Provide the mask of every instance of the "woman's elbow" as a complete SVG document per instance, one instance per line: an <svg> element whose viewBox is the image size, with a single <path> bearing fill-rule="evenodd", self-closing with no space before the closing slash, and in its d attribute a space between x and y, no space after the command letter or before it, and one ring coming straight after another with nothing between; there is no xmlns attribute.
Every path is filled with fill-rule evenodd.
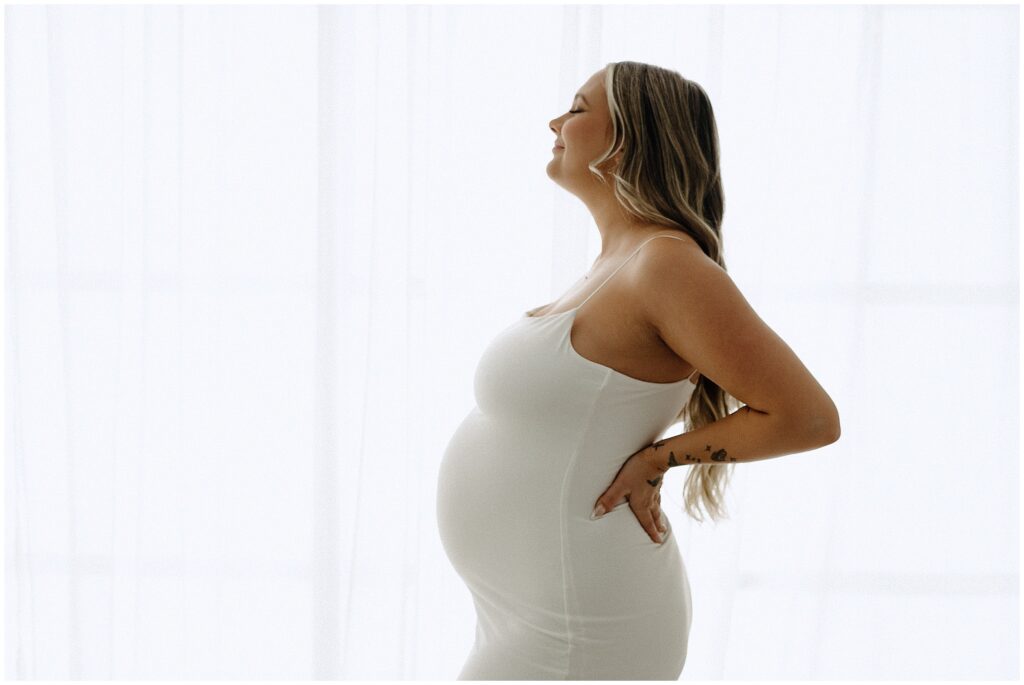
<svg viewBox="0 0 1024 685"><path fill-rule="evenodd" d="M838 410L833 403L829 400L830 409L822 412L818 421L818 426L826 445L836 442L839 438L841 434L841 428L839 414Z"/></svg>

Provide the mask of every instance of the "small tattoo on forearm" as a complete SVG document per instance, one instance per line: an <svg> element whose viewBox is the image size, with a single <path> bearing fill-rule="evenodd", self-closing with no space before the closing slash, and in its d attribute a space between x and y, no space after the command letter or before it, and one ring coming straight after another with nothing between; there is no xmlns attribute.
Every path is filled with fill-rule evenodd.
<svg viewBox="0 0 1024 685"><path fill-rule="evenodd" d="M711 461L718 462L736 462L736 458L729 457L725 449L720 449L713 451L710 444L706 444L704 451L712 453L709 456ZM670 450L667 463L668 467L678 466L684 463L677 460L674 451ZM695 457L689 454L685 454L684 461L700 464L704 463L700 456ZM652 444L653 449L656 450L664 445L664 439ZM653 485L656 483L648 481Z"/></svg>
<svg viewBox="0 0 1024 685"><path fill-rule="evenodd" d="M661 480L661 476L658 477L652 480L647 480L648 483L652 486L657 486L658 484Z"/></svg>

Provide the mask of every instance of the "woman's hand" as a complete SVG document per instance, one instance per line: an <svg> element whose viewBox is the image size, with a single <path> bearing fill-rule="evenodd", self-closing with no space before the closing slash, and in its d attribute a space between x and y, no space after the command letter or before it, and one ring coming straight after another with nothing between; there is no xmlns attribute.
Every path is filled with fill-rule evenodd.
<svg viewBox="0 0 1024 685"><path fill-rule="evenodd" d="M643 528L656 543L663 542L659 533L667 530L663 520L660 504L660 489L667 466L661 466L654 458L653 446L648 446L630 456L624 463L611 484L598 499L591 518L595 520L611 509L625 496L630 508Z"/></svg>

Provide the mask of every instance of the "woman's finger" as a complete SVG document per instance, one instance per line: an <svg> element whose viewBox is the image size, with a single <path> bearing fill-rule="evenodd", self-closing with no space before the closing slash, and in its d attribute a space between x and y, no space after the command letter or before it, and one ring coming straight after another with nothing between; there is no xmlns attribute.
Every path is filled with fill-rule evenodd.
<svg viewBox="0 0 1024 685"><path fill-rule="evenodd" d="M657 529L653 514L649 509L644 510L642 522L641 523L653 541L660 544L662 542L660 534Z"/></svg>

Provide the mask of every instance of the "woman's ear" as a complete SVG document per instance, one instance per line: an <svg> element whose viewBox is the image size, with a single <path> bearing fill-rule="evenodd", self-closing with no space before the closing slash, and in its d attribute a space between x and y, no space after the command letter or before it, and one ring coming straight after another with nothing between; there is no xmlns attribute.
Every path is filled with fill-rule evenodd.
<svg viewBox="0 0 1024 685"><path fill-rule="evenodd" d="M598 167L605 173L609 173L617 169L623 153L621 149L620 149Z"/></svg>
<svg viewBox="0 0 1024 685"><path fill-rule="evenodd" d="M609 160L609 171L616 171L619 167L623 154L624 153L620 150L613 155Z"/></svg>

